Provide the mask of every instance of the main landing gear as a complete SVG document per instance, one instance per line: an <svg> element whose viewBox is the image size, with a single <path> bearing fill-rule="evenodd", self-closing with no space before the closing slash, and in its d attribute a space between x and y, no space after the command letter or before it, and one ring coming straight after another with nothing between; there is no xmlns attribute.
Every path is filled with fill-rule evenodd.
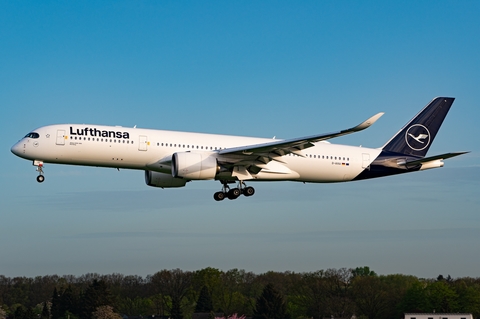
<svg viewBox="0 0 480 319"><path fill-rule="evenodd" d="M233 200L237 198L242 194L247 197L254 195L255 191L256 190L252 187L248 187L241 181L238 182L238 186L235 188L230 189L228 185L228 181L221 181L222 185L222 191L216 192L213 197L217 201L221 201L226 198Z"/></svg>
<svg viewBox="0 0 480 319"><path fill-rule="evenodd" d="M38 167L37 168L36 171L40 173L39 174L36 179L37 179L37 182L42 183L45 179L43 169L43 162L34 161L33 165Z"/></svg>

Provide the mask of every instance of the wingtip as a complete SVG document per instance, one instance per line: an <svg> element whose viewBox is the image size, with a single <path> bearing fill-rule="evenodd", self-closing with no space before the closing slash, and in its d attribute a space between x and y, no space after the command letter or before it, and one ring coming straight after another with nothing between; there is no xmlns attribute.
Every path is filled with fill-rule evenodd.
<svg viewBox="0 0 480 319"><path fill-rule="evenodd" d="M384 112L380 112L376 114L363 122L355 127L354 128L355 131L357 131L365 129L369 127L375 123L380 117L384 115Z"/></svg>

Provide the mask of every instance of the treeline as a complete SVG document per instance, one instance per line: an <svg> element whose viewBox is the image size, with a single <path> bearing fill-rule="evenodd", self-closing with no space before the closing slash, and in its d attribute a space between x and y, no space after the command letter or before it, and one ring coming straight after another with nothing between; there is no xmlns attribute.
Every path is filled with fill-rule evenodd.
<svg viewBox="0 0 480 319"><path fill-rule="evenodd" d="M226 317L236 314L256 318L296 319L301 318L351 318L354 314L357 318L380 319L401 319L404 312L420 312L473 313L474 318L480 318L480 278L455 278L439 276L434 279L423 279L406 275L378 275L367 267L361 267L354 269L330 269L304 273L284 272L270 272L259 274L236 269L224 271L208 267L197 271L163 270L146 277L115 274L108 275L90 274L79 276L41 276L33 278L21 277L10 278L0 275L0 318L21 319L82 319L119 318L118 314L131 317L150 316L178 319L189 319L196 313L221 314Z"/></svg>

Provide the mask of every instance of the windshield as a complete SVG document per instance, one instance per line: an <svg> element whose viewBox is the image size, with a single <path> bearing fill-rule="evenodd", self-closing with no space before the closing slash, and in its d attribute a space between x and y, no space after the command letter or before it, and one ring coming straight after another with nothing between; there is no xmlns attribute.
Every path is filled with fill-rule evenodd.
<svg viewBox="0 0 480 319"><path fill-rule="evenodd" d="M25 137L26 138L39 138L39 134L35 132L30 132L32 133L28 133Z"/></svg>

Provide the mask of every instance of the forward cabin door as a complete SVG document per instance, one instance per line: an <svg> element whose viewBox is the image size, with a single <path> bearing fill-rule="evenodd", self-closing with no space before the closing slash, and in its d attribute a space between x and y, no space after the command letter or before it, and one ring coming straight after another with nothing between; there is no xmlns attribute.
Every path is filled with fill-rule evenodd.
<svg viewBox="0 0 480 319"><path fill-rule="evenodd" d="M147 136L145 136L141 135L140 137L139 135L139 151L147 151L147 147L148 143L147 140Z"/></svg>
<svg viewBox="0 0 480 319"><path fill-rule="evenodd" d="M56 143L56 145L65 145L65 130L57 130Z"/></svg>

